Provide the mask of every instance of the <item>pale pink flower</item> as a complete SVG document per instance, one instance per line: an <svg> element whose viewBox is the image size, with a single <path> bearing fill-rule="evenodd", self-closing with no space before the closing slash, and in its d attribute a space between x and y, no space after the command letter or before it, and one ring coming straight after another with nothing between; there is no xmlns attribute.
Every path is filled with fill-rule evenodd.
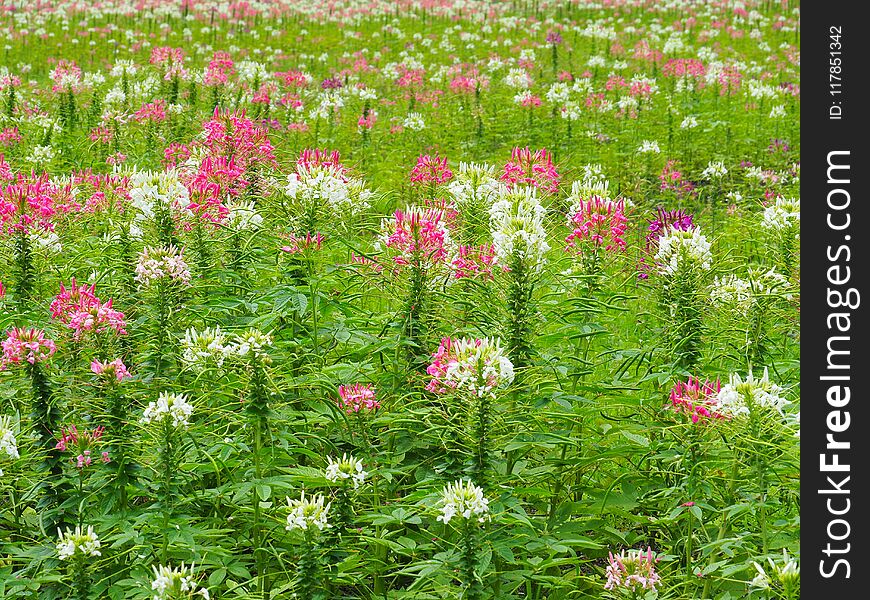
<svg viewBox="0 0 870 600"><path fill-rule="evenodd" d="M358 413L362 410L371 411L378 409L381 405L376 396L376 391L371 384L365 384L358 383L351 385L341 385L338 387L339 401L339 406L345 410L349 414Z"/></svg>
<svg viewBox="0 0 870 600"><path fill-rule="evenodd" d="M14 327L6 332L7 339L0 343L2 350L2 356L0 356L0 370L11 364L17 365L25 361L32 365L46 360L56 352L56 346L54 341L46 337L44 331L33 328L27 329Z"/></svg>

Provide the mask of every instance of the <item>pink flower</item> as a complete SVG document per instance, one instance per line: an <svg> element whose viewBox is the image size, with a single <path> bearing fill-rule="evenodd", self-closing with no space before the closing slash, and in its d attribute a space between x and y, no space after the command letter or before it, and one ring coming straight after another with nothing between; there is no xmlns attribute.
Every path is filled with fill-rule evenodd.
<svg viewBox="0 0 870 600"><path fill-rule="evenodd" d="M129 371L120 358L117 358L111 361L104 362L94 359L91 364L91 370L96 374L101 376L108 381L115 381L120 382L127 378L131 378L132 376Z"/></svg>
<svg viewBox="0 0 870 600"><path fill-rule="evenodd" d="M410 206L403 210L396 210L393 217L382 221L379 244L392 251L394 262L398 265L407 265L420 262L430 265L444 262L449 257L452 241L444 221L444 211L436 208L422 208L415 206Z"/></svg>
<svg viewBox="0 0 870 600"><path fill-rule="evenodd" d="M61 435L54 449L64 452L70 452L76 455L70 458L70 462L80 469L92 465L93 450L100 444L105 428L101 426L95 428L91 431L84 430L80 433L74 423L61 429ZM101 461L105 463L110 462L109 453L104 450L101 454Z"/></svg>
<svg viewBox="0 0 870 600"><path fill-rule="evenodd" d="M674 411L685 416L695 424L728 418L716 411L717 403L717 396L721 387L720 380L701 382L698 378L690 377L686 383L678 382L672 389L669 396Z"/></svg>
<svg viewBox="0 0 870 600"><path fill-rule="evenodd" d="M332 169L344 175L348 170L341 162L340 151L315 148L306 148L300 154L297 160L297 167L309 171L316 167L322 167Z"/></svg>
<svg viewBox="0 0 870 600"><path fill-rule="evenodd" d="M550 193L557 193L560 178L552 162L552 158L546 149L542 149L532 152L528 147L524 148L515 147L512 152L511 158L505 165L501 180L511 184L527 184Z"/></svg>
<svg viewBox="0 0 870 600"><path fill-rule="evenodd" d="M372 411L380 408L381 404L376 398L376 390L369 384L363 384L357 383L349 386L343 385L338 386L339 402L339 406L345 409L348 414L359 413L361 410Z"/></svg>
<svg viewBox="0 0 870 600"><path fill-rule="evenodd" d="M606 569L607 581L603 587L608 590L613 590L617 588L622 588L633 593L640 590L656 590L656 585L660 583L660 578L655 571L655 564L657 560L648 546L647 551L637 550L624 551L617 556L609 551L609 563Z"/></svg>
<svg viewBox="0 0 870 600"><path fill-rule="evenodd" d="M427 154L418 156L417 163L410 173L410 181L415 184L419 185L431 183L434 184L440 184L448 181L454 176L448 165L447 157L431 156Z"/></svg>
<svg viewBox="0 0 870 600"><path fill-rule="evenodd" d="M604 246L605 250L617 252L626 249L626 243L623 238L627 229L628 221L624 214L624 202L620 200L613 201L593 194L589 199L581 199L572 209L573 214L569 219L569 227L573 228L572 232L566 238L567 245L566 250L576 248L578 243L590 242L595 249Z"/></svg>
<svg viewBox="0 0 870 600"><path fill-rule="evenodd" d="M6 332L7 339L0 343L2 350L2 356L0 356L0 370L11 364L21 364L23 360L32 365L46 360L56 352L56 346L54 341L45 337L45 331L32 328L22 328L14 327Z"/></svg>
<svg viewBox="0 0 870 600"><path fill-rule="evenodd" d="M304 237L293 234L288 234L282 237L290 241L290 245L285 245L280 247L281 251L291 254L303 253L309 250L320 250L324 239L323 235L319 233L313 235L309 232Z"/></svg>
<svg viewBox="0 0 870 600"><path fill-rule="evenodd" d="M458 256L453 260L451 264L454 270L454 277L458 279L480 277L483 279L493 279L492 269L495 255L494 245L490 243L478 246L464 245L459 246L458 251Z"/></svg>

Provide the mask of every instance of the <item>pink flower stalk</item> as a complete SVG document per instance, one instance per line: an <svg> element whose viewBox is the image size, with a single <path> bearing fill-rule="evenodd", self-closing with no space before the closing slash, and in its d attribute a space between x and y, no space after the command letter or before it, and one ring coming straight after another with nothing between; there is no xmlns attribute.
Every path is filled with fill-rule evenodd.
<svg viewBox="0 0 870 600"><path fill-rule="evenodd" d="M603 587L608 590L622 588L633 593L642 590L655 590L660 581L660 576L654 571L657 560L648 546L647 551L637 550L624 551L617 556L609 551L609 564L606 569L607 581Z"/></svg>
<svg viewBox="0 0 870 600"><path fill-rule="evenodd" d="M720 380L701 382L698 378L690 377L686 382L678 382L672 389L669 396L674 411L687 416L694 424L710 422L714 420L728 418L716 411L717 401L717 396L721 388Z"/></svg>
<svg viewBox="0 0 870 600"><path fill-rule="evenodd" d="M154 102L143 104L134 114L134 119L138 122L143 122L147 121L153 123L160 123L166 120L167 115L166 110L166 103L162 99Z"/></svg>
<svg viewBox="0 0 870 600"><path fill-rule="evenodd" d="M80 67L73 61L62 60L58 61L56 68L51 71L49 76L54 83L52 90L54 92L60 92L68 90L75 92L79 91L82 81L82 72Z"/></svg>
<svg viewBox="0 0 870 600"><path fill-rule="evenodd" d="M435 184L439 184L444 183L452 179L453 174L448 165L448 161L447 157L431 156L427 154L418 156L417 162L410 174L410 180L414 185Z"/></svg>
<svg viewBox="0 0 870 600"><path fill-rule="evenodd" d="M573 227L572 232L566 238L567 245L565 250L577 248L577 243L591 242L595 249L603 246L606 251L620 252L626 248L626 243L623 238L628 226L628 220L624 214L624 203L621 199L614 201L594 195L588 199L581 200L572 208L573 214L569 219L569 227Z"/></svg>
<svg viewBox="0 0 870 600"><path fill-rule="evenodd" d="M460 245L458 249L458 256L453 260L451 264L454 270L454 277L458 279L479 277L485 280L492 279L493 275L492 270L495 257L495 250L492 243L478 246L464 245Z"/></svg>
<svg viewBox="0 0 870 600"><path fill-rule="evenodd" d="M68 289L62 282L60 286L60 291L53 300L49 307L52 319L57 320L65 324L69 324L71 316L74 312L85 311L95 306L99 306L102 303L95 293L95 284L89 284L78 285L74 276Z"/></svg>
<svg viewBox="0 0 870 600"><path fill-rule="evenodd" d="M156 65L163 65L182 64L184 61L185 53L182 48L165 47L153 47L149 63Z"/></svg>
<svg viewBox="0 0 870 600"><path fill-rule="evenodd" d="M22 137L17 127L8 127L0 130L0 145L9 146L22 140Z"/></svg>
<svg viewBox="0 0 870 600"><path fill-rule="evenodd" d="M371 384L365 384L357 383L349 386L341 385L338 388L339 399L337 404L349 414L358 413L363 410L368 411L373 411L379 409L381 405L376 398L376 391Z"/></svg>
<svg viewBox="0 0 870 600"><path fill-rule="evenodd" d="M702 61L695 59L670 59L662 68L662 72L664 76L674 78L691 77L697 79L702 80L706 74L706 68Z"/></svg>
<svg viewBox="0 0 870 600"><path fill-rule="evenodd" d="M383 266L371 259L364 256L357 255L353 250L351 253L351 260L350 264L355 265L359 265L370 269L377 273L383 272Z"/></svg>
<svg viewBox="0 0 870 600"><path fill-rule="evenodd" d="M340 151L315 148L306 148L300 154L297 160L297 167L309 171L314 168L319 167L327 168L335 171L341 174L346 174L348 170L341 162Z"/></svg>
<svg viewBox="0 0 870 600"><path fill-rule="evenodd" d="M323 235L319 233L312 234L309 231L304 237L293 234L288 234L284 237L291 243L280 247L281 251L291 254L303 253L310 250L320 250L324 239Z"/></svg>
<svg viewBox="0 0 870 600"><path fill-rule="evenodd" d="M115 381L120 382L128 378L132 378L131 374L120 358L117 358L111 361L104 362L94 359L91 364L91 368L92 372L108 381L114 382Z"/></svg>
<svg viewBox="0 0 870 600"><path fill-rule="evenodd" d="M38 176L32 174L26 176L19 173L16 178L5 186L0 186L0 233L30 232L35 226L47 231L53 231L54 225L51 220L56 213L55 198L58 193L57 186L50 181L48 175L44 173Z"/></svg>
<svg viewBox="0 0 870 600"><path fill-rule="evenodd" d="M79 469L92 465L95 446L99 445L104 432L104 427L99 426L91 431L84 430L80 433L74 423L61 430L61 435L55 447L59 451L64 452L68 451L77 456L71 457L70 461ZM105 463L110 462L109 453L104 450L101 454L101 461Z"/></svg>
<svg viewBox="0 0 870 600"><path fill-rule="evenodd" d="M230 56L227 52L219 51L213 54L213 57L208 66L203 81L204 86L218 86L226 84L231 76L235 74L235 70L234 63Z"/></svg>
<svg viewBox="0 0 870 600"><path fill-rule="evenodd" d="M395 253L393 260L398 265L408 265L421 262L428 264L436 264L444 262L449 256L452 245L452 241L445 223L443 210L435 208L424 208L410 206L403 210L396 210L393 217L382 221L379 243Z"/></svg>
<svg viewBox="0 0 870 600"><path fill-rule="evenodd" d="M551 157L546 149L542 149L532 152L528 147L524 148L515 147L512 152L511 158L505 165L501 180L511 184L527 184L550 193L557 193L560 177L556 170Z"/></svg>
<svg viewBox="0 0 870 600"><path fill-rule="evenodd" d="M669 160L666 164L659 176L660 182L660 189L663 191L672 191L676 193L678 197L682 197L693 194L695 185L690 181L683 179L683 175L678 169L678 163L674 160Z"/></svg>
<svg viewBox="0 0 870 600"><path fill-rule="evenodd" d="M1 280L0 282L0 299L2 299L5 297L6 293L6 289L3 284Z"/></svg>
<svg viewBox="0 0 870 600"><path fill-rule="evenodd" d="M191 149L185 144L172 142L164 150L164 158L161 164L166 168L177 167L191 157Z"/></svg>
<svg viewBox="0 0 870 600"><path fill-rule="evenodd" d="M56 346L54 341L46 337L44 331L32 328L27 329L14 327L6 332L7 339L0 343L2 350L2 356L0 356L0 369L4 369L10 364L18 365L25 361L31 365L45 361L56 352Z"/></svg>

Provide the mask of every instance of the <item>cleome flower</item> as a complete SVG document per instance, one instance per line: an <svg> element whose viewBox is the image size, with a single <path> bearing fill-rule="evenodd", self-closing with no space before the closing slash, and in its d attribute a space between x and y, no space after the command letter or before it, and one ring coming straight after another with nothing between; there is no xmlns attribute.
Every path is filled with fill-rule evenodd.
<svg viewBox="0 0 870 600"><path fill-rule="evenodd" d="M514 380L514 371L513 364L503 350L498 338L473 339L469 338L459 339L443 338L438 349L432 356L432 362L426 370L433 377L426 389L433 392L441 394L451 390L466 391L479 398L492 393L495 389L509 385Z"/></svg>
<svg viewBox="0 0 870 600"><path fill-rule="evenodd" d="M162 247L146 247L139 255L135 279L142 287L148 287L161 280L179 282L184 285L189 285L191 276L188 266L184 259L182 251L170 245Z"/></svg>
<svg viewBox="0 0 870 600"><path fill-rule="evenodd" d="M470 481L457 480L443 488L441 502L442 502L441 513L436 519L446 524L455 517L468 520L475 518L481 523L487 520L489 511L488 500L484 497L482 488L475 485Z"/></svg>
<svg viewBox="0 0 870 600"><path fill-rule="evenodd" d="M656 560L650 548L645 551L641 550L624 550L618 555L609 552L609 563L606 569L607 581L603 587L608 590L622 589L633 593L642 590L655 590L660 581L660 577L655 571Z"/></svg>
<svg viewBox="0 0 870 600"><path fill-rule="evenodd" d="M390 253L396 265L403 266L419 263L425 266L432 266L446 262L454 252L454 244L447 226L444 210L432 207L420 207L414 205L395 211L392 217L381 219L381 232L375 244L376 249L380 251L384 249Z"/></svg>
<svg viewBox="0 0 870 600"><path fill-rule="evenodd" d="M340 407L344 408L347 414L358 413L364 409L368 411L372 411L380 408L380 403L376 398L376 390L369 384L356 383L352 385L339 385L338 390L339 398L338 402Z"/></svg>
<svg viewBox="0 0 870 600"><path fill-rule="evenodd" d="M7 339L0 343L1 352L0 357L0 371L11 364L16 365L26 362L32 365L45 361L56 352L56 346L54 341L48 338L43 330L32 328L22 328L14 327L6 332Z"/></svg>
<svg viewBox="0 0 870 600"><path fill-rule="evenodd" d="M212 328L207 326L202 332L190 327L185 333L181 342L182 352L181 359L185 366L197 371L202 371L212 364L220 368L232 349L219 326Z"/></svg>
<svg viewBox="0 0 870 600"><path fill-rule="evenodd" d="M547 235L543 225L545 210L538 199L536 188L528 187L501 187L498 199L490 208L490 227L495 253L495 265L510 266L510 258L516 254L528 266L536 272L542 268L545 254L550 248L546 241Z"/></svg>
<svg viewBox="0 0 870 600"><path fill-rule="evenodd" d="M4 415L0 415L0 459L16 460L20 457L17 445L16 432L16 428L11 417ZM0 476L4 475L2 469L0 469Z"/></svg>
<svg viewBox="0 0 870 600"><path fill-rule="evenodd" d="M744 381L739 374L731 374L728 384L722 386L717 395L717 402L721 413L729 417L740 417L749 416L753 405L761 408L774 410L782 416L783 408L792 402L782 396L784 389L769 380L768 370L765 366L763 377L756 379L750 371Z"/></svg>
<svg viewBox="0 0 870 600"><path fill-rule="evenodd" d="M763 213L761 223L762 228L775 231L787 229L800 223L800 199L792 199L778 196L773 205L766 207Z"/></svg>
<svg viewBox="0 0 870 600"><path fill-rule="evenodd" d="M100 542L97 535L95 534L92 526L88 526L86 531L82 532L81 527L77 526L73 532L68 527L64 533L58 529L59 540L56 546L58 557L62 560L67 560L80 557L84 558L101 556L100 547Z"/></svg>
<svg viewBox="0 0 870 600"><path fill-rule="evenodd" d="M758 562L752 561L758 575L749 583L753 587L763 589L772 589L780 592L784 598L797 598L800 594L800 566L799 561L789 556L787 551L784 547L782 561L779 565L772 558L768 558L769 572L764 569Z"/></svg>
<svg viewBox="0 0 870 600"><path fill-rule="evenodd" d="M699 268L707 271L711 267L712 255L709 242L697 226L688 232L673 226L658 239L658 250L655 255L655 260L661 274L671 276L688 269Z"/></svg>
<svg viewBox="0 0 870 600"><path fill-rule="evenodd" d="M75 425L71 424L67 427L62 428L55 449L64 452L69 452L73 455L70 460L79 470L92 465L96 448L100 445L105 428L99 426L90 431L86 430L79 431ZM105 463L110 462L109 453L104 450L101 454L101 461Z"/></svg>
<svg viewBox="0 0 870 600"><path fill-rule="evenodd" d="M154 591L153 600L172 600L191 599L199 597L205 600L209 600L210 596L206 588L199 588L194 578L194 565L187 566L182 562L180 567L174 568L168 565L152 566L154 574L150 588Z"/></svg>
<svg viewBox="0 0 870 600"><path fill-rule="evenodd" d="M362 461L350 456L345 453L340 460L335 460L331 457L328 457L328 464L325 471L325 477L332 482L337 482L351 479L355 490L363 483L368 474L364 469Z"/></svg>
<svg viewBox="0 0 870 600"><path fill-rule="evenodd" d="M111 382L120 382L132 376L125 364L123 363L121 358L113 359L115 360L103 362L95 358L91 364L91 371L105 380Z"/></svg>
<svg viewBox="0 0 870 600"><path fill-rule="evenodd" d="M677 382L673 387L669 395L672 409L676 412L685 416L696 424L727 418L718 411L717 396L721 388L721 383L717 380L712 382L708 380L703 382L695 377L691 377L685 382Z"/></svg>
<svg viewBox="0 0 870 600"><path fill-rule="evenodd" d="M331 503L324 504L325 500L323 495L316 494L312 497L306 498L303 490L299 500L287 498L287 500L290 511L287 517L287 524L284 528L290 531L299 529L307 532L311 527L321 531L331 526L328 521L328 513Z"/></svg>
<svg viewBox="0 0 870 600"><path fill-rule="evenodd" d="M193 408L187 401L187 397L182 394L175 394L167 392L160 392L157 402L151 402L144 411L140 422L144 424L159 423L166 419L171 419L173 428L187 427Z"/></svg>

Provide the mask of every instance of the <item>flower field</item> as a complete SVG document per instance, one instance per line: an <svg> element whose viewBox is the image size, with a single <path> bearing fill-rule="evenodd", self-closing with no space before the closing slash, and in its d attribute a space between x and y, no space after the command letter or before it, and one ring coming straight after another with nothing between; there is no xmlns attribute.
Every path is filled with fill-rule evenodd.
<svg viewBox="0 0 870 600"><path fill-rule="evenodd" d="M3 2L0 23L5 40L0 71L0 597L38 599L645 599L797 599L800 595L800 126L800 11L797 2L374 0Z"/></svg>

